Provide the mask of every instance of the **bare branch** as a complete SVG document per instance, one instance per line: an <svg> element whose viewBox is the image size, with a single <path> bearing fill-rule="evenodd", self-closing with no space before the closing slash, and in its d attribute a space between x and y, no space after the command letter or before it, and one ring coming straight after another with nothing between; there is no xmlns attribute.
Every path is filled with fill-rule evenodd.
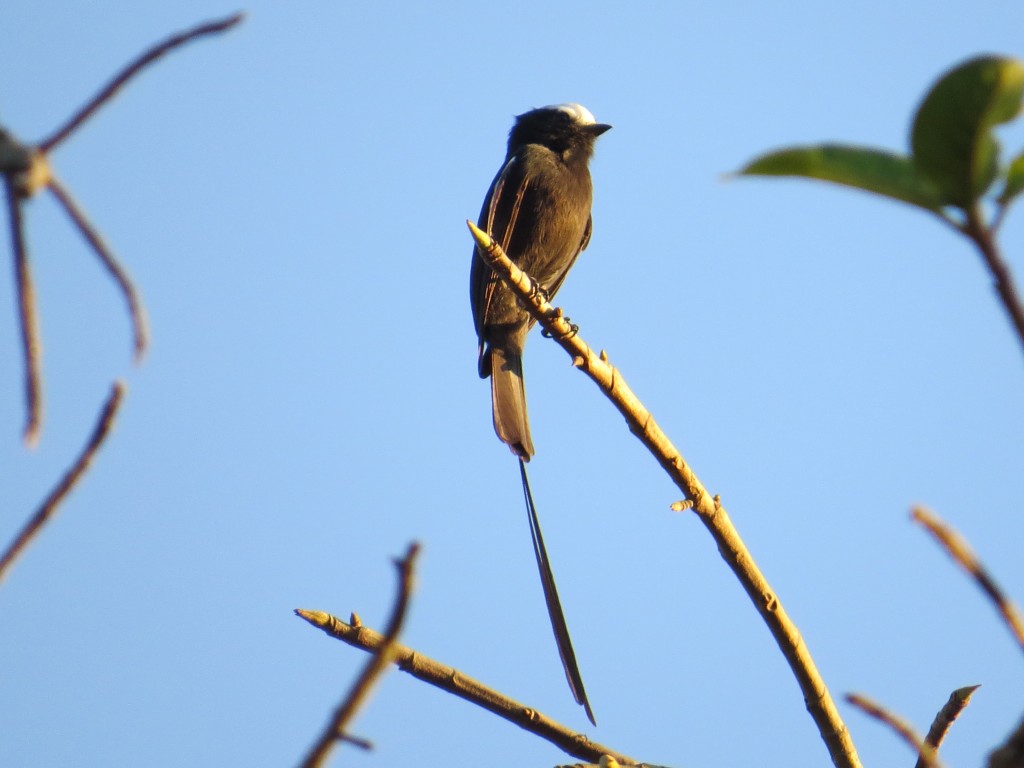
<svg viewBox="0 0 1024 768"><path fill-rule="evenodd" d="M392 649L393 661L400 669L418 679L485 709L552 743L573 757L594 762L599 761L603 755L610 755L624 765L638 765L637 761L610 748L590 741L585 735L571 730L538 711L516 701L451 667L431 659L408 647L397 644ZM329 635L359 649L372 653L377 652L384 640L382 635L362 625L354 613L348 624L325 612L296 609L296 614Z"/></svg>
<svg viewBox="0 0 1024 768"><path fill-rule="evenodd" d="M966 541L953 529L924 507L918 506L912 509L911 514L912 520L924 526L945 549L951 558L966 571L993 602L1020 646L1024 650L1024 618L1014 604L1000 589L977 558Z"/></svg>
<svg viewBox="0 0 1024 768"><path fill-rule="evenodd" d="M50 137L33 147L23 145L0 127L0 176L3 174L14 257L22 347L25 367L26 417L24 440L32 447L38 440L42 421L41 350L32 284L20 205L22 201L44 186L51 190L117 283L128 303L133 327L135 361L140 360L147 346L147 331L145 315L139 296L123 268L119 265L68 191L52 173L45 156L76 129L143 68L176 48L202 36L226 31L243 20L242 13L221 20L209 22L173 36L147 50L123 69L65 124Z"/></svg>
<svg viewBox="0 0 1024 768"><path fill-rule="evenodd" d="M606 353L596 354L558 310L545 300L543 294L529 277L512 262L489 236L467 220L480 254L498 276L508 284L528 311L572 358L574 364L593 380L624 417L631 431L648 449L674 481L714 539L718 550L740 582L771 632L797 680L808 708L837 768L859 768L860 762L851 738L798 630L786 613L774 591L758 568L717 496L712 497L646 408L628 386L622 374L609 363ZM672 506L681 509L682 502Z"/></svg>
<svg viewBox="0 0 1024 768"><path fill-rule="evenodd" d="M145 353L148 341L148 327L145 311L138 293L125 270L114 257L98 232L91 224L68 190L59 181L55 175L51 175L47 186L65 210L98 257L121 291L128 305L133 329L135 361L139 362Z"/></svg>
<svg viewBox="0 0 1024 768"><path fill-rule="evenodd" d="M87 470L111 429L122 401L125 388L122 382L118 381L113 384L111 392L101 411L93 432L81 453L31 518L27 522L4 553L0 557L0 581L14 561L24 550L54 513L58 506L69 493Z"/></svg>
<svg viewBox="0 0 1024 768"><path fill-rule="evenodd" d="M5 194L8 205L8 214L15 270L15 281L19 307L20 336L24 365L24 387L26 406L26 420L22 436L27 445L33 446L38 442L42 421L41 364L41 346L39 338L38 321L35 305L35 296L25 239L19 198L12 175L4 175Z"/></svg>
<svg viewBox="0 0 1024 768"><path fill-rule="evenodd" d="M945 704L936 715L925 739L925 743L937 752L947 732L959 715L968 704L973 694L980 686L973 685L954 690ZM919 758L915 768L928 768L923 758Z"/></svg>
<svg viewBox="0 0 1024 768"><path fill-rule="evenodd" d="M360 707L366 700L372 688L392 661L394 657L395 640L400 632L405 619L412 589L414 563L420 547L414 542L409 547L404 558L396 563L399 576L399 582L395 603L384 635L374 654L364 668L302 764L303 768L315 768L321 766L339 740L350 740L365 747L365 741L347 736L346 729Z"/></svg>
<svg viewBox="0 0 1024 768"><path fill-rule="evenodd" d="M51 136L38 144L39 150L45 154L62 142L130 80L145 67L173 50L189 42L205 35L223 32L238 24L244 17L240 12L221 20L201 24L194 28L174 35L150 48L134 60L123 69L60 128Z"/></svg>
<svg viewBox="0 0 1024 768"><path fill-rule="evenodd" d="M858 694L847 694L846 700L870 716L886 724L893 730L910 746L919 754L918 766L925 768L942 768L934 749L926 743L906 722L866 697Z"/></svg>

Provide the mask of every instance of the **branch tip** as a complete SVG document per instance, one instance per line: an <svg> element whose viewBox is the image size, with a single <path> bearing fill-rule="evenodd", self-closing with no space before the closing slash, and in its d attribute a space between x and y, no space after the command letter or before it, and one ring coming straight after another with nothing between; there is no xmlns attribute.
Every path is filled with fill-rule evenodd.
<svg viewBox="0 0 1024 768"><path fill-rule="evenodd" d="M99 92L82 107L61 127L50 136L38 144L38 150L45 155L66 139L84 122L110 99L137 74L148 65L175 49L202 36L224 32L241 22L244 18L244 13L239 12L223 19L200 24L189 30L175 34L152 46L134 59L117 73Z"/></svg>

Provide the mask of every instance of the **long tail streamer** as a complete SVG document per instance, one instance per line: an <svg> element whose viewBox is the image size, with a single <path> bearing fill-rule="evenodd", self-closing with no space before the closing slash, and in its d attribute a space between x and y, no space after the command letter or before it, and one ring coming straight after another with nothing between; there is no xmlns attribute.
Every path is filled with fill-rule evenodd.
<svg viewBox="0 0 1024 768"><path fill-rule="evenodd" d="M587 696L577 662L541 531L539 519L527 476L525 462L520 458L519 466L530 525L535 554L549 617L559 653L569 686L577 703L583 706L591 723L596 726L596 722Z"/></svg>

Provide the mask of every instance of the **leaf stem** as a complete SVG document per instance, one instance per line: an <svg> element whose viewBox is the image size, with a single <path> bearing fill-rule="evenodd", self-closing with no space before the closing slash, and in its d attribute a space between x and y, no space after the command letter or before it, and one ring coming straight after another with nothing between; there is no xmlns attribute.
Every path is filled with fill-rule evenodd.
<svg viewBox="0 0 1024 768"><path fill-rule="evenodd" d="M1024 346L1024 308L1014 282L1008 265L1003 259L993 236L993 230L986 226L982 218L979 208L976 204L966 211L967 220L960 230L976 244L995 282L995 287L1014 326L1022 346Z"/></svg>

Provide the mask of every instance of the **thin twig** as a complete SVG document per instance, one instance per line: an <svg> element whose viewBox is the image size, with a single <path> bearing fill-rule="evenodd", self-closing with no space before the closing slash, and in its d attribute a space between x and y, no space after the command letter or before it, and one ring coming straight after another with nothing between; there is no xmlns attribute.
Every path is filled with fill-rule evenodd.
<svg viewBox="0 0 1024 768"><path fill-rule="evenodd" d="M913 520L924 526L943 547L952 559L965 570L992 601L1020 646L1024 650L1024 618L1018 609L993 580L971 549L968 543L953 529L924 507L918 506L912 509L911 516Z"/></svg>
<svg viewBox="0 0 1024 768"><path fill-rule="evenodd" d="M17 194L13 177L7 174L4 178L5 195L8 203L8 214L15 270L15 281L18 300L20 335L24 365L24 388L26 407L26 419L22 437L28 446L33 446L38 442L42 420L41 363L42 352L39 337L37 313L35 307L35 296L27 250L24 238L24 229L20 206L21 202Z"/></svg>
<svg viewBox="0 0 1024 768"><path fill-rule="evenodd" d="M344 734L338 738L341 741L349 744L365 751L370 751L374 748L373 743L366 739L360 737L356 737L348 734Z"/></svg>
<svg viewBox="0 0 1024 768"><path fill-rule="evenodd" d="M889 712L873 701L859 694L847 694L845 698L850 703L869 715L886 724L910 746L919 754L918 766L925 768L941 768L941 764L934 749L927 744L914 730L910 725L900 718Z"/></svg>
<svg viewBox="0 0 1024 768"><path fill-rule="evenodd" d="M58 506L74 487L86 471L111 430L124 394L125 388L122 382L116 380L101 411L92 434L79 456L21 530L7 549L0 557L0 581L14 561L25 549L55 512Z"/></svg>
<svg viewBox="0 0 1024 768"><path fill-rule="evenodd" d="M38 144L39 150L45 154L62 142L133 77L146 66L178 47L205 35L226 31L237 24L244 18L244 14L238 13L221 20L201 24L192 29L174 35L150 48L125 67L61 127L48 138Z"/></svg>
<svg viewBox="0 0 1024 768"><path fill-rule="evenodd" d="M592 379L624 417L631 431L655 457L693 506L693 510L715 540L719 552L738 579L771 632L788 663L802 691L806 705L837 768L859 768L860 762L851 738L802 637L753 559L718 498L710 495L680 453L630 388L619 371L609 364L604 353L596 354L561 313L546 301L531 279L511 261L489 236L467 220L481 256L517 296L526 309L573 359L573 363Z"/></svg>
<svg viewBox="0 0 1024 768"><path fill-rule="evenodd" d="M148 327L145 311L138 293L124 268L119 264L98 232L92 225L67 188L62 185L55 175L52 174L47 186L67 213L119 287L128 305L133 329L135 362L139 362L146 351L148 340Z"/></svg>
<svg viewBox="0 0 1024 768"><path fill-rule="evenodd" d="M395 603L382 641L337 709L332 719L302 763L303 768L316 768L324 762L337 742L347 738L346 729L360 707L366 700L373 686L390 664L394 656L395 639L400 632L405 619L412 589L414 563L420 547L414 542L409 547L404 558L396 563L399 576L399 583Z"/></svg>
<svg viewBox="0 0 1024 768"><path fill-rule="evenodd" d="M969 703L972 695L981 686L973 685L954 690L945 704L936 715L925 738L925 743L937 752L946 734L953 723ZM926 762L920 756L914 768L927 768Z"/></svg>
<svg viewBox="0 0 1024 768"><path fill-rule="evenodd" d="M436 661L408 647L396 644L392 651L394 663L403 671L418 679L485 709L552 743L570 755L579 759L596 762L604 755L610 755L625 765L638 765L637 761L610 748L590 741L585 735L571 730L538 711L516 701L451 667ZM296 609L295 614L329 635L352 646L371 653L377 652L384 640L382 635L362 625L354 615L348 624L325 612Z"/></svg>
<svg viewBox="0 0 1024 768"><path fill-rule="evenodd" d="M1024 346L1024 306L1018 293L1008 264L1003 259L990 229L985 224L978 209L974 207L967 211L967 220L960 230L977 245L994 280L996 289L1015 328L1020 342Z"/></svg>

